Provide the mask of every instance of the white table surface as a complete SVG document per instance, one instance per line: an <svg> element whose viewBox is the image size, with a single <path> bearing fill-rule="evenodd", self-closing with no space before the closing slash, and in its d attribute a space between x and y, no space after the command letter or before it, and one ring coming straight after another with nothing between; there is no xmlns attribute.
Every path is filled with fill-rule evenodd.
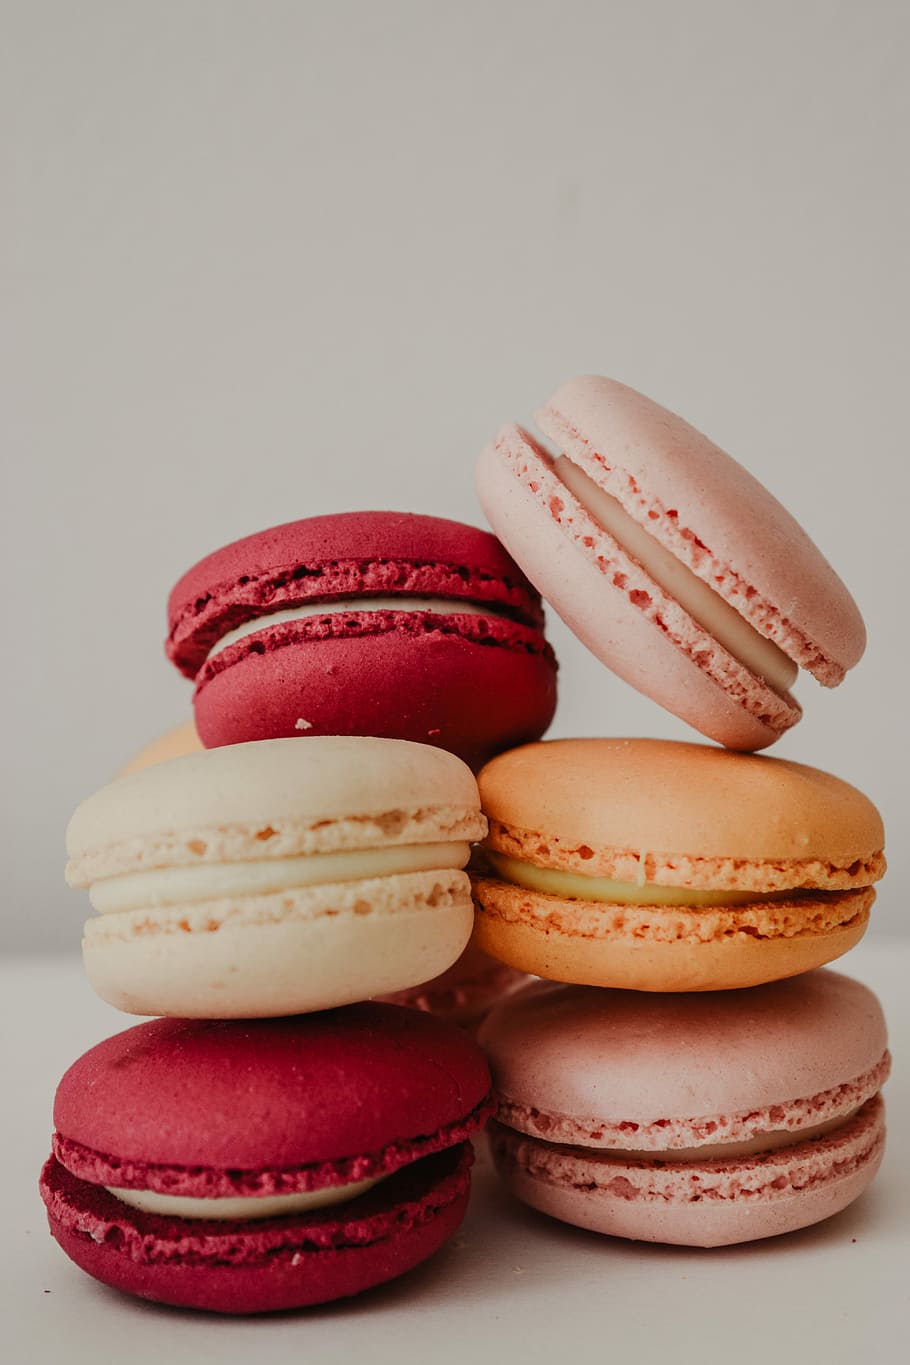
<svg viewBox="0 0 910 1365"><path fill-rule="evenodd" d="M90 1045L134 1022L95 999L74 958L9 958L0 969L7 1185L2 1274L2 1358L7 1365L103 1365L168 1365L276 1361L389 1363L551 1361L554 1355L617 1362L671 1361L694 1365L807 1362L881 1365L906 1359L910 1329L910 1183L905 1172L910 1136L910 944L876 940L874 934L840 965L878 991L888 1018L896 1069L886 1089L890 1139L882 1170L868 1193L838 1217L802 1232L742 1247L705 1251L636 1244L585 1233L523 1209L501 1192L481 1151L470 1210L459 1237L426 1265L384 1288L325 1308L261 1318L221 1318L134 1301L96 1283L70 1263L50 1237L35 1182L49 1145L53 1091L65 1068Z"/></svg>

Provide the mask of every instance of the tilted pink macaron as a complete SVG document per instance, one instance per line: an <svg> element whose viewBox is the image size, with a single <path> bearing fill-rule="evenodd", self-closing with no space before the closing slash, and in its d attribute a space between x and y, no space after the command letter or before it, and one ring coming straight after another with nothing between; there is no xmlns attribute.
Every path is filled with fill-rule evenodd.
<svg viewBox="0 0 910 1365"><path fill-rule="evenodd" d="M449 749L476 768L492 755L544 733L556 708L555 658L544 637L540 597L493 535L476 528L435 517L389 512L356 512L308 518L251 535L209 555L183 576L170 594L168 656L195 684L194 706L198 732L206 747L267 738L345 734L409 739Z"/></svg>
<svg viewBox="0 0 910 1365"><path fill-rule="evenodd" d="M490 1060L500 1110L489 1135L497 1168L512 1193L543 1213L587 1229L630 1239L708 1247L760 1239L808 1226L841 1211L867 1187L880 1163L884 1142L884 1111L879 1091L890 1065L881 1006L868 988L824 968L789 980L744 990L693 995L663 995L538 983L519 992L492 1012L477 1035Z"/></svg>
<svg viewBox="0 0 910 1365"><path fill-rule="evenodd" d="M679 417L630 388L607 378L588 376L565 383L536 416L537 424L558 450L556 458L522 427L507 425L481 455L476 474L480 499L493 529L549 603L596 656L622 678L709 737L737 750L766 748L801 718L801 708L789 691L801 666L826 686L836 686L864 652L865 632L861 615L843 583L798 523L748 471Z"/></svg>
<svg viewBox="0 0 910 1365"><path fill-rule="evenodd" d="M53 1153L42 1171L40 1186L52 1233L68 1256L90 1275L124 1292L171 1304L228 1313L252 1313L299 1307L350 1295L402 1274L435 1252L458 1228L467 1206L472 1155L470 1141L492 1109L489 1072L480 1050L463 1031L413 1011L377 1004L361 1004L310 1016L239 1022L158 1019L127 1030L90 1049L63 1077L55 1097Z"/></svg>

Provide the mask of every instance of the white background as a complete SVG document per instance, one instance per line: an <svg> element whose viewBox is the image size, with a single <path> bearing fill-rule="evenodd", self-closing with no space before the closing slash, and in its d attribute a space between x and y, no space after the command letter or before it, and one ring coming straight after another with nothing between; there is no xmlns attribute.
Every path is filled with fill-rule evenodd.
<svg viewBox="0 0 910 1365"><path fill-rule="evenodd" d="M608 0L310 3L298 0L0 0L3 520L6 644L3 670L4 942L20 948L69 948L69 957L13 958L0 976L7 1096L5 1249L0 1278L6 1355L14 1365L60 1361L473 1361L589 1359L767 1362L901 1360L907 1337L907 999L904 901L910 891L906 806L907 535L908 79L910 12L902 0ZM525 420L565 377L589 371L613 375L677 410L737 456L801 518L855 594L869 624L869 654L837 693L800 683L806 718L774 751L833 771L865 789L886 815L891 863L867 940L844 965L881 992L899 1067L887 1090L892 1136L884 1171L866 1198L819 1229L729 1252L681 1252L600 1239L534 1216L506 1200L483 1169L464 1234L417 1274L350 1305L242 1324L148 1307L103 1290L70 1265L49 1239L34 1182L49 1139L51 1094L66 1064L127 1021L92 996L74 956L87 901L62 887L62 831L71 809L153 735L189 714L190 687L163 660L165 594L189 564L226 541L285 519L357 507L412 509L481 522L470 476L475 455L505 419ZM604 671L555 622L550 629L561 661L561 705L553 733L693 735Z"/></svg>
<svg viewBox="0 0 910 1365"><path fill-rule="evenodd" d="M870 627L868 655L839 691L827 694L808 677L797 688L807 715L774 752L836 771L871 794L889 822L892 873L881 894L872 933L903 932L910 871L905 845L907 493L908 12L901 0L799 0L596 3L283 3L279 0L25 0L0 5L4 144L4 530L6 645L3 679L7 941L22 947L77 945L86 899L62 888L62 831L71 809L149 738L189 713L190 688L163 659L164 603L171 584L197 558L235 537L290 518L354 507L407 508L481 522L471 482L474 456L504 420L523 419L565 378L587 370L616 376L677 410L737 456L801 518L855 594ZM600 667L555 624L563 696L553 734L622 732L695 737Z"/></svg>

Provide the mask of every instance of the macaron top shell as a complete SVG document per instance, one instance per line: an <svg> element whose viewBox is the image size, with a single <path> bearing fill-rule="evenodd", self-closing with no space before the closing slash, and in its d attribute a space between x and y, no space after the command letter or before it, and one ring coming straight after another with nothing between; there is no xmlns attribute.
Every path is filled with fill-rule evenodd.
<svg viewBox="0 0 910 1365"><path fill-rule="evenodd" d="M327 736L310 738L305 745L291 739L250 742L186 755L116 780L86 799L76 810L67 828L68 880L76 886L129 865L156 866L155 855L147 844L163 838L162 861L190 862L222 857L221 843L232 826L248 830L251 845L245 857L277 856L288 851L283 831L289 826L295 853L375 846L379 844L432 842L447 838L470 840L481 836L485 826L479 813L476 782L468 766L449 752L413 742L367 737ZM214 831L205 849L166 837L186 831ZM115 865L106 869L109 851Z"/></svg>
<svg viewBox="0 0 910 1365"><path fill-rule="evenodd" d="M295 1168L398 1149L385 1162L389 1170L435 1147L461 1141L482 1122L491 1084L483 1056L467 1034L430 1016L391 1005L368 1003L313 1015L250 1021L196 1021L156 1019L124 1031L92 1048L67 1071L57 1091L53 1116L59 1137L121 1162L236 1171ZM447 1142L432 1144L427 1139L454 1128Z"/></svg>
<svg viewBox="0 0 910 1365"><path fill-rule="evenodd" d="M542 627L543 618L539 595L493 534L450 520L414 514L387 512L357 512L327 515L288 523L241 539L204 558L181 578L169 596L167 654L186 676L195 678L209 651L224 634L254 617L308 602L374 596L441 597L489 606L530 627Z"/></svg>
<svg viewBox="0 0 910 1365"><path fill-rule="evenodd" d="M643 867L653 855L684 855L688 858L815 862L846 871L855 863L880 859L885 832L877 809L860 791L828 773L785 760L741 754L695 744L631 738L556 740L527 745L492 759L478 775L482 804L491 826L489 846L516 853L511 830L529 833L523 855L543 865L563 866L600 876L599 862L616 851L629 850ZM666 866L649 869L647 877L673 884L674 869Z"/></svg>
<svg viewBox="0 0 910 1365"><path fill-rule="evenodd" d="M628 1146L638 1147L634 1126L752 1113L835 1089L879 1069L888 1048L885 1025L878 999L860 983L824 969L744 991L691 994L658 994L534 983L495 1008L480 1030L479 1039L489 1058L498 1095L546 1114L583 1118L586 1122L627 1125ZM771 1126L785 1127L783 1112L771 1120Z"/></svg>
<svg viewBox="0 0 910 1365"><path fill-rule="evenodd" d="M541 430L652 535L726 600L759 631L827 686L836 685L863 654L866 636L862 617L846 587L798 522L747 470L681 418L631 388L602 376L584 376L565 383L535 417Z"/></svg>

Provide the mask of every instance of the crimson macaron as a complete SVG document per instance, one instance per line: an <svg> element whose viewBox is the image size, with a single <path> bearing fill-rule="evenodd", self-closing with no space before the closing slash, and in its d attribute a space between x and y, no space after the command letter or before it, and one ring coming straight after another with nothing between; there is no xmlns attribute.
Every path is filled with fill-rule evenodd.
<svg viewBox="0 0 910 1365"><path fill-rule="evenodd" d="M169 596L168 656L196 685L194 704L198 732L206 747L293 735L350 734L412 739L450 749L475 767L493 754L543 734L555 711L555 658L544 638L540 596L492 534L436 517L388 512L358 512L322 516L288 523L239 540L205 558L181 578Z"/></svg>
<svg viewBox="0 0 910 1365"><path fill-rule="evenodd" d="M767 747L801 718L801 708L789 690L801 666L826 686L836 686L864 652L865 630L858 608L843 583L800 525L749 472L681 418L629 387L600 376L585 376L565 383L536 415L536 423L557 449L556 457L524 429L508 424L482 454L476 471L479 496L492 527L541 593L592 652L622 678L709 737L737 750Z"/></svg>
<svg viewBox="0 0 910 1365"><path fill-rule="evenodd" d="M471 1142L492 1108L489 1073L481 1052L464 1032L427 1015L390 1005L363 1004L315 1015L241 1022L156 1019L120 1033L90 1050L66 1072L55 1096L53 1150L39 1182L53 1235L72 1260L94 1277L118 1289L152 1300L227 1313L251 1313L299 1307L351 1295L406 1272L438 1249L458 1228L468 1203Z"/></svg>

